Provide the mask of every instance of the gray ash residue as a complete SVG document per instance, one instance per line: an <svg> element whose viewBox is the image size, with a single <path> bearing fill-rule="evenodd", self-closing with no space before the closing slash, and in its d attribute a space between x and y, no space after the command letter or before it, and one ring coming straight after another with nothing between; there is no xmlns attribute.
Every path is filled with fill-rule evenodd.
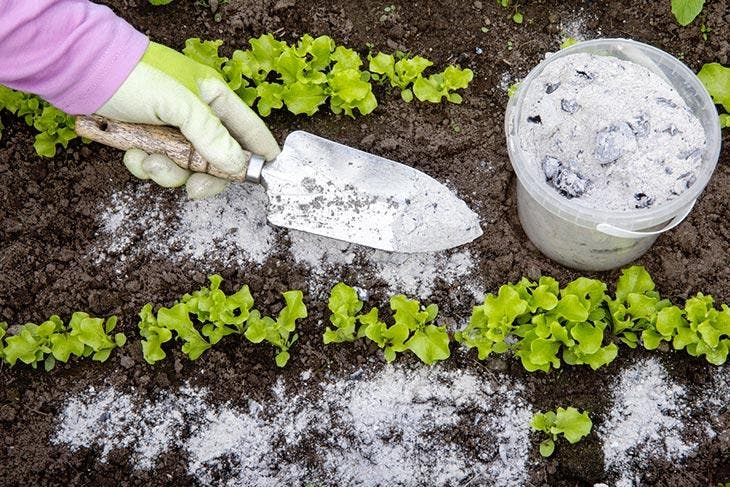
<svg viewBox="0 0 730 487"><path fill-rule="evenodd" d="M533 161L533 170L538 171L546 183L564 197L574 200L582 206L620 211L655 207L679 196L696 181L706 143L705 130L676 91L658 75L637 64L613 57L575 54L557 60L547 66L529 88L525 98L524 119L520 129L520 143Z"/></svg>

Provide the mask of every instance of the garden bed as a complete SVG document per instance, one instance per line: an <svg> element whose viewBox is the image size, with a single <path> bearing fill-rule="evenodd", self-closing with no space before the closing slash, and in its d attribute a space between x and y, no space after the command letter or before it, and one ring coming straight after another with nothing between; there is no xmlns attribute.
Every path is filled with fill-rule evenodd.
<svg viewBox="0 0 730 487"><path fill-rule="evenodd" d="M369 2L235 1L220 7L218 23L208 8L181 1L155 8L141 0L106 3L153 39L181 50L186 38L224 39L226 48L245 47L248 39L270 31L291 42L304 33L331 35L337 42L366 52L368 43L387 51L400 49L427 56L441 67L454 62L476 73L461 105L404 103L396 93L378 92L380 105L372 114L354 120L324 111L310 118L276 111L266 120L278 141L299 128L412 166L447 184L480 216L485 236L463 247L434 255L392 255L266 225L262 190L241 185L210 201L188 202L182 191L165 189L135 180L122 165L120 151L75 142L51 160L36 157L30 129L5 115L0 156L0 321L22 323L82 309L100 316L118 314L129 341L103 364L80 360L45 373L21 365L0 369L1 483L6 485L93 484L165 485L197 482L239 485L377 485L593 485L711 485L730 481L730 365L714 366L680 352L622 351L616 361L598 371L572 366L547 374L525 372L518 360L504 357L483 361L452 344L452 359L431 369L407 354L386 366L378 349L361 343L322 345L328 291L338 280L367 290L369 304L386 308L388 296L401 292L439 305L441 321L454 330L464 325L474 304L505 282L548 274L565 283L579 275L548 260L526 239L516 215L513 174L506 152L502 125L508 85L522 77L549 51L558 49L562 38L627 37L652 44L682 58L695 72L707 61L728 65L730 6L726 0L710 2L698 21L686 28L678 27L667 5L650 9L635 2L530 2L522 7L524 24L515 25L509 12L490 0L457 4L425 0L394 5ZM261 311L274 315L281 306L281 291L302 289L309 312L285 369L275 367L272 350L232 336L192 363L176 349L156 366L146 364L139 346L136 315L147 301L169 306L177 297L200 287L212 272L224 276L226 290L247 282ZM730 303L730 159L724 150L710 184L686 222L661 238L639 262L649 270L663 296L679 302L700 291ZM532 412L572 405L590 412L595 427L590 437L572 446L562 441L550 459L539 457L539 437L528 429ZM587 275L615 283L618 271ZM714 30L704 42L698 26L701 22Z"/></svg>

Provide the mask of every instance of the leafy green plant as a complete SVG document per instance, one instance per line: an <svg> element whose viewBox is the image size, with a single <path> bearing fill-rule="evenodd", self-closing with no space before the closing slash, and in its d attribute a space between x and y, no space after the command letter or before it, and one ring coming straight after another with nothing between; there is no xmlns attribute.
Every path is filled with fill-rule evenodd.
<svg viewBox="0 0 730 487"><path fill-rule="evenodd" d="M510 8L512 9L512 21L518 24L522 24L524 20L524 15L520 12L519 7L519 2L514 2L511 0L497 0L497 3L501 5L502 7L507 9Z"/></svg>
<svg viewBox="0 0 730 487"><path fill-rule="evenodd" d="M124 333L111 334L117 323L116 315L105 319L92 317L83 312L74 312L67 326L57 315L51 316L48 320L39 325L28 323L22 326L16 334L7 336L2 345L2 337L6 334L7 323L0 323L0 355L11 367L19 361L36 368L39 363L43 362L45 370L49 371L55 367L56 361L67 363L70 357L90 357L95 361L105 362L114 348L122 346L127 342Z"/></svg>
<svg viewBox="0 0 730 487"><path fill-rule="evenodd" d="M359 298L355 289L341 282L332 288L328 302L328 307L331 312L329 319L334 328L326 327L323 338L325 344L334 343L351 342L357 338L356 331L358 319L358 313L363 308L363 303Z"/></svg>
<svg viewBox="0 0 730 487"><path fill-rule="evenodd" d="M411 58L405 57L402 52L395 55L386 54L381 52L374 56L369 56L369 69L374 80L382 83L387 82L394 88L398 89L403 100L410 103L414 96L420 101L439 103L445 97L449 102L458 104L462 102L462 97L454 91L466 88L473 78L473 72L469 69L461 69L455 66L448 66L443 72L424 77L422 73L434 63L418 55Z"/></svg>
<svg viewBox="0 0 730 487"><path fill-rule="evenodd" d="M578 44L580 41L572 37L565 37L561 43L560 45L560 49L565 49L574 45Z"/></svg>
<svg viewBox="0 0 730 487"><path fill-rule="evenodd" d="M718 63L710 63L704 65L697 75L708 91L715 103L722 106L726 113L720 113L720 123L723 128L730 127L730 67L725 67Z"/></svg>
<svg viewBox="0 0 730 487"><path fill-rule="evenodd" d="M719 311L714 306L714 299L701 293L687 300L683 309L671 304L668 300L661 300L651 277L643 267L634 266L624 270L617 284L616 298L607 302L613 318L613 332L622 341L631 347L636 347L640 335L643 346L650 350L657 349L662 342L671 342L675 350L685 349L691 356L705 356L707 361L716 365L721 365L726 361L730 347L730 308L723 303Z"/></svg>
<svg viewBox="0 0 730 487"><path fill-rule="evenodd" d="M433 63L419 56L410 58L399 52L397 61L393 55L380 54L370 60L370 70L363 69L363 62L358 53L351 49L336 45L333 39L327 36L314 37L304 34L297 43L290 45L268 34L249 40L250 50L235 50L230 58L220 56L218 52L223 41L203 41L196 38L188 39L183 52L188 56L217 70L236 93L250 106L255 107L260 115L268 116L272 110L285 107L294 114L314 115L328 100L330 109L335 114L343 113L354 118L356 112L364 116L377 108L377 101L372 90L372 81L391 81L391 86L399 88L403 99L409 101L413 98L412 86L421 78L417 95L421 101L439 102L443 98L455 103L461 102L461 97L453 91L466 87L473 76L470 70L462 70L454 66L447 67L445 71L422 78L422 72Z"/></svg>
<svg viewBox="0 0 730 487"><path fill-rule="evenodd" d="M704 6L705 0L671 0L671 10L679 24L683 26L689 25L701 12Z"/></svg>
<svg viewBox="0 0 730 487"><path fill-rule="evenodd" d="M282 367L287 363L290 357L289 350L292 345L298 338L298 334L294 333L296 326L296 320L307 317L307 310L303 302L302 291L294 290L283 293L286 305L279 313L276 321L269 317L262 317L258 311L254 310L250 315L245 335L252 343L259 343L264 340L279 349L275 359L277 366Z"/></svg>
<svg viewBox="0 0 730 487"><path fill-rule="evenodd" d="M58 145L66 148L69 142L78 137L74 130L75 118L54 107L36 96L10 89L0 84L0 112L4 109L24 120L26 124L35 128L39 132L35 137L34 148L39 155L46 157L54 157ZM0 138L2 134L3 125L0 121Z"/></svg>
<svg viewBox="0 0 730 487"><path fill-rule="evenodd" d="M701 24L699 31L702 36L704 41L707 41L709 38L709 34L714 30L704 24Z"/></svg>
<svg viewBox="0 0 730 487"><path fill-rule="evenodd" d="M557 280L544 276L536 283L524 278L516 284L502 285L497 295L487 294L482 305L475 306L468 324L464 329L456 333L455 339L468 348L476 348L480 359L485 359L492 353L504 353L511 349L520 360L527 371L541 370L547 372L561 366L561 359L571 365L586 364L595 370L613 361L617 355L618 348L613 342L603 346L604 332L609 323L603 306L606 285L599 281L580 277L560 290Z"/></svg>
<svg viewBox="0 0 730 487"><path fill-rule="evenodd" d="M590 434L592 427L592 422L587 412L581 412L577 409L573 407L564 408L558 407L556 411L539 412L534 415L531 421L531 426L534 431L541 431L549 437L542 441L539 448L540 454L544 457L548 457L553 454L555 447L555 443L561 435L572 444L576 443L586 436Z"/></svg>
<svg viewBox="0 0 730 487"><path fill-rule="evenodd" d="M157 6L166 5L171 3L175 0L149 0L149 3L152 5Z"/></svg>
<svg viewBox="0 0 730 487"><path fill-rule="evenodd" d="M387 362L392 362L399 353L409 350L425 363L430 365L438 361L444 360L450 356L449 343L450 339L445 326L436 325L435 320L438 314L438 308L434 303L424 307L416 300L412 300L403 295L394 295L390 300L394 323L390 326L380 319L378 309L373 307L368 313L358 314L363 305L353 288L343 283L338 283L331 291L328 306L332 314L329 319L335 328L327 327L323 336L324 344L339 342L353 341L357 338L365 337L374 342L384 350L384 355Z"/></svg>
<svg viewBox="0 0 730 487"><path fill-rule="evenodd" d="M181 350L191 360L195 360L224 337L232 334L243 335L251 342L258 343L266 341L280 350L275 359L278 366L283 367L289 359L289 349L299 336L294 332L296 328L296 320L308 316L301 291L288 291L283 294L286 304L279 314L276 320L264 316L257 310L253 310L254 300L246 284L229 296L220 287L223 279L218 275L209 276L210 285L202 288L190 294L185 294L170 308L162 307L154 314L152 304L148 303L141 309L139 327L143 339L142 344L143 356L148 363L153 364L165 358L166 354L161 346L174 338L182 342Z"/></svg>
<svg viewBox="0 0 730 487"><path fill-rule="evenodd" d="M657 331L662 334L662 339L667 339L671 336L674 349L684 349L692 356L705 356L706 360L715 365L720 365L726 362L730 348L730 309L726 304L721 304L721 310L715 309L713 296L708 296L698 293L695 297L688 299L684 307L684 321L679 315L674 314L658 322Z"/></svg>
<svg viewBox="0 0 730 487"><path fill-rule="evenodd" d="M617 283L615 299L607 301L612 320L612 330L614 335L631 348L636 348L640 339L646 349L654 349L658 347L661 337L656 330L658 312L666 308L672 309L663 312L663 316L679 312L678 308L672 306L670 300L662 300L649 273L641 266L632 266L622 271Z"/></svg>

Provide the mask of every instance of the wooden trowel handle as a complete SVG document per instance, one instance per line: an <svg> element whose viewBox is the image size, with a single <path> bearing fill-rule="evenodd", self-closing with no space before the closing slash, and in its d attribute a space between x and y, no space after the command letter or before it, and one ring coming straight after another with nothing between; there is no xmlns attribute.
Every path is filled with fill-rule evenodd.
<svg viewBox="0 0 730 487"><path fill-rule="evenodd" d="M180 167L197 172L204 172L214 176L234 181L245 181L247 168L252 154L244 150L246 163L241 173L233 174L224 172L209 164L195 149L179 130L171 127L152 125L124 123L94 115L76 117L75 130L79 136L125 151L136 147L148 153L161 153L166 155Z"/></svg>

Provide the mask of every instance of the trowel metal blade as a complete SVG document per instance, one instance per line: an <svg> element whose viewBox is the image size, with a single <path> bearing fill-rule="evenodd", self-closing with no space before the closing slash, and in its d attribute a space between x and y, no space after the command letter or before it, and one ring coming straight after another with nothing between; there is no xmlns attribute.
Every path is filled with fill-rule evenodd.
<svg viewBox="0 0 730 487"><path fill-rule="evenodd" d="M399 163L336 143L302 131L295 131L288 136L281 154L273 161L265 165L262 171L262 183L267 190L270 202L268 218L272 224L300 230L388 251L409 253L438 251L468 243L482 234L477 215L461 200L445 186L426 174Z"/></svg>

